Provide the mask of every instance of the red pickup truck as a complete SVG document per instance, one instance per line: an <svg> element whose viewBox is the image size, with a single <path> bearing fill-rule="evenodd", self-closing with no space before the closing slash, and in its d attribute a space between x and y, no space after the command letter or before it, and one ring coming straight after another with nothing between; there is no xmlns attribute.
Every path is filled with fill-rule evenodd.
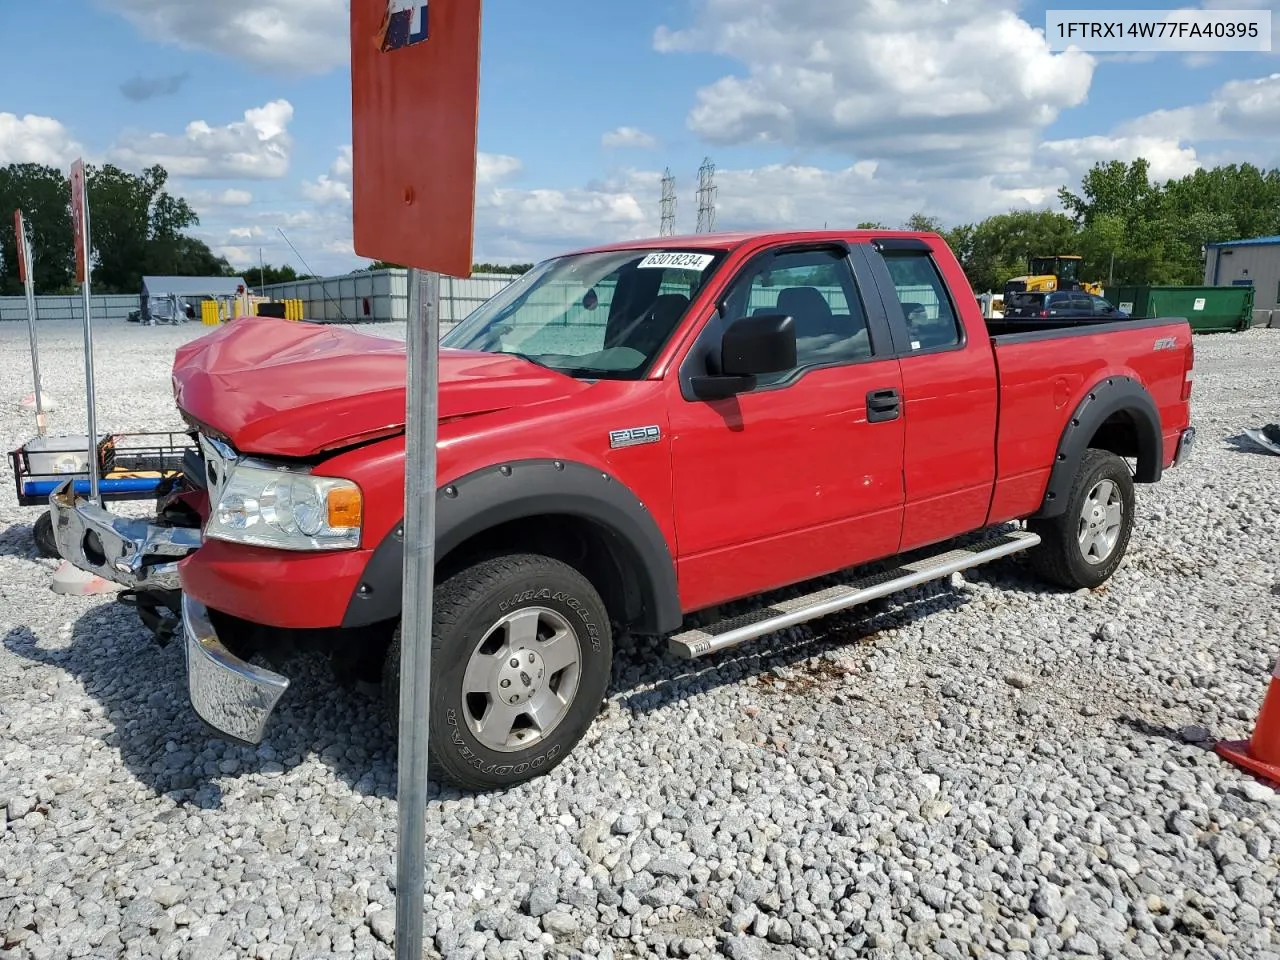
<svg viewBox="0 0 1280 960"><path fill-rule="evenodd" d="M1191 451L1192 336L1186 319L985 321L959 263L937 234L827 231L714 234L610 244L539 263L441 339L431 750L436 775L469 789L510 785L550 771L581 739L607 691L614 640L622 631L667 638L675 653L695 658L1022 550L1042 577L1070 588L1095 587L1111 577L1125 553L1135 515L1134 483L1153 483ZM249 660L300 646L328 650L342 676L382 680L389 714L398 712L404 474L405 355L402 342L323 325L259 318L238 320L179 349L172 369L175 400L199 447L150 522L125 521L74 495L69 481L50 497L59 552L80 567L117 580L157 634L183 634L190 698L199 717L228 737L257 744L288 679ZM716 606L821 578L811 592L717 623Z"/></svg>

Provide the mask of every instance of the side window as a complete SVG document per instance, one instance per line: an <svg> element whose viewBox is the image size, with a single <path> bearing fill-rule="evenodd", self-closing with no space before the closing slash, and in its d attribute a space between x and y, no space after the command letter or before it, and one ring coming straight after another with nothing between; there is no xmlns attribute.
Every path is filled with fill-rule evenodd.
<svg viewBox="0 0 1280 960"><path fill-rule="evenodd" d="M1099 297L1090 297L1093 307L1093 311L1095 315L1107 315L1112 312L1112 308L1108 301Z"/></svg>
<svg viewBox="0 0 1280 960"><path fill-rule="evenodd" d="M783 254L747 269L735 282L725 300L727 319L778 312L792 315L797 336L797 368L835 363L847 363L869 358L872 354L866 317L853 275L846 259L838 253L826 249ZM787 379L794 370L759 378L762 385Z"/></svg>
<svg viewBox="0 0 1280 960"><path fill-rule="evenodd" d="M951 299L930 254L924 251L910 250L906 251L885 251L884 258L907 322L912 350L918 350L958 345L961 340L961 332Z"/></svg>

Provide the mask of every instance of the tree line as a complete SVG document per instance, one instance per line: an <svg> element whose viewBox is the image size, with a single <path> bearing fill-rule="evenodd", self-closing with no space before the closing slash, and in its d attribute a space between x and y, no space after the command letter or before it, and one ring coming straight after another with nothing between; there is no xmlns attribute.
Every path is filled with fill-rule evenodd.
<svg viewBox="0 0 1280 960"><path fill-rule="evenodd" d="M108 163L100 167L86 164L86 183L90 206L91 286L95 293L139 293L143 276L244 276L259 285L306 279L290 266L261 265L242 272L186 231L199 224L199 217L186 200L167 192L168 172L159 164L134 174ZM0 166L0 296L23 293L18 276L15 228L11 212L21 208L34 253L33 281L38 293L68 294L76 292L69 177L56 167L27 163Z"/></svg>
<svg viewBox="0 0 1280 960"><path fill-rule="evenodd" d="M1280 170L1265 170L1248 163L1202 168L1181 178L1157 182L1151 178L1149 162L1141 158L1129 163L1120 161L1098 162L1084 175L1078 192L1062 187L1057 194L1063 212L1017 210L943 230L938 220L917 214L904 225L907 229L934 230L943 235L956 253L975 292L1000 291L1008 279L1026 273L1029 256L1079 255L1085 258L1080 279L1100 282L1107 287L1124 284L1195 285L1203 284L1205 248L1209 243L1280 234Z"/></svg>
<svg viewBox="0 0 1280 960"><path fill-rule="evenodd" d="M946 229L937 218L916 212L901 227L941 233L955 251L975 291L1001 290L1006 280L1026 272L1028 257L1070 254L1084 257L1081 279L1104 283L1201 284L1206 243L1280 233L1280 170L1265 170L1247 163L1200 169L1177 180L1153 181L1147 160L1098 162L1084 176L1077 192L1062 186L1057 195L1063 210L1015 210ZM240 272L187 231L200 221L187 201L167 192L168 172L159 164L134 174L108 164L85 167L90 201L93 290L102 293L137 293L144 275L243 276L254 286L309 278L288 266L251 267ZM20 294L12 210L22 208L33 243L35 288L42 293L74 293L74 260L68 176L55 167L29 163L0 166L0 294ZM533 265L476 263L472 272L522 274ZM890 229L884 223L862 222L858 229ZM377 260L369 270L396 266Z"/></svg>

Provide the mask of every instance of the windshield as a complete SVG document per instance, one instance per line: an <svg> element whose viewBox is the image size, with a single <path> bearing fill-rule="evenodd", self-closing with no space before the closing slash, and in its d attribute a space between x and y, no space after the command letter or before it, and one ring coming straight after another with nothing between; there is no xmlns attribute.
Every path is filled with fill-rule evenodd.
<svg viewBox="0 0 1280 960"><path fill-rule="evenodd" d="M691 301L722 261L725 252L642 249L569 255L540 263L486 302L440 341L442 347L515 355L566 374L588 378L637 379L642 378L686 312Z"/></svg>
<svg viewBox="0 0 1280 960"><path fill-rule="evenodd" d="M1077 279L1079 264L1079 260L1059 257L1050 257L1046 258L1033 258L1030 263L1030 271L1032 275L1053 275L1066 282L1072 282Z"/></svg>

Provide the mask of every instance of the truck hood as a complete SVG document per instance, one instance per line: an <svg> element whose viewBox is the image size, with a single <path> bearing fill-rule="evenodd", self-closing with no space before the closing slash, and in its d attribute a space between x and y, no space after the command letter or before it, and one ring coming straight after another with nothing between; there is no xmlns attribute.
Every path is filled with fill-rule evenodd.
<svg viewBox="0 0 1280 960"><path fill-rule="evenodd" d="M175 402L188 419L222 436L240 452L305 458L404 431L407 369L404 342L341 328L269 318L241 318L176 350L172 373ZM590 388L587 384L516 357L441 348L439 368L439 418L445 420L559 399Z"/></svg>

